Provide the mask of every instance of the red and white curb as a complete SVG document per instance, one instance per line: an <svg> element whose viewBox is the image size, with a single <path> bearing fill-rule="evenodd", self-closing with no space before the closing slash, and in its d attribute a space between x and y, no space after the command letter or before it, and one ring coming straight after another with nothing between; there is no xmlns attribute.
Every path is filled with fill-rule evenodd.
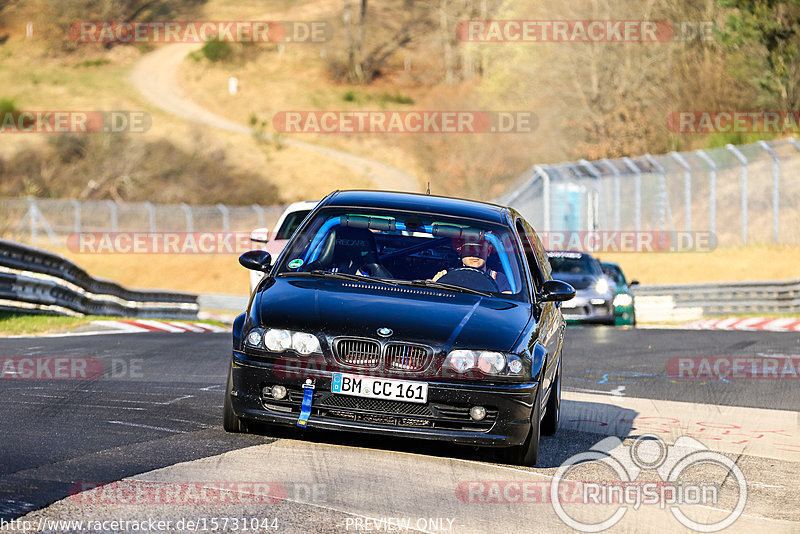
<svg viewBox="0 0 800 534"><path fill-rule="evenodd" d="M703 330L723 330L756 331L791 332L800 332L800 319L790 318L771 318L750 317L746 318L737 318L715 319L695 321L684 326L684 328Z"/></svg>
<svg viewBox="0 0 800 534"><path fill-rule="evenodd" d="M98 320L91 323L95 325L113 329L119 332L131 333L146 332L188 333L186 332L200 333L209 332L216 333L229 332L228 328L216 325L203 323L174 322L147 320L127 320L123 321L109 320Z"/></svg>

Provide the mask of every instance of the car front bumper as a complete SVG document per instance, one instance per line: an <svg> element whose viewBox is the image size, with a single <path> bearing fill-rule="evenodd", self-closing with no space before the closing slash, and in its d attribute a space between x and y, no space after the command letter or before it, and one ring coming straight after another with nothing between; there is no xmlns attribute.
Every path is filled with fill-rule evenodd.
<svg viewBox="0 0 800 534"><path fill-rule="evenodd" d="M307 378L312 378L315 383L312 406L307 428L371 433L394 436L447 441L467 445L502 447L523 444L529 432L532 408L539 382L513 383L495 385L452 381L428 381L428 402L421 404L348 396L332 393L331 386L333 371L321 370L310 371L304 376L287 377L279 371L277 376L271 360L256 358L234 351L232 361L233 386L231 396L233 411L238 417L273 424L296 426L300 413L303 392L301 387ZM264 388L279 384L285 386L289 392L287 398L279 401L263 394ZM488 415L481 421L475 421L468 415L472 406L484 406Z"/></svg>
<svg viewBox="0 0 800 534"><path fill-rule="evenodd" d="M591 323L614 324L615 318L615 312L612 298L594 295L585 295L577 294L574 298L568 301L562 303L560 308L563 316L568 323Z"/></svg>
<svg viewBox="0 0 800 534"><path fill-rule="evenodd" d="M626 306L615 306L615 325L632 325L635 323L634 304Z"/></svg>

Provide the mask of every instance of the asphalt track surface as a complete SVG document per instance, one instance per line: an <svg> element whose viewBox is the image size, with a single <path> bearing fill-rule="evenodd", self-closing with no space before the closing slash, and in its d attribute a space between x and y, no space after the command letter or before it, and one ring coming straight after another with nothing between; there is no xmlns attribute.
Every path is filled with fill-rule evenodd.
<svg viewBox="0 0 800 534"><path fill-rule="evenodd" d="M800 435L779 425L800 422L800 388L794 379L680 380L668 376L669 360L684 357L800 357L800 334L786 333L596 328L569 328L564 364L565 423L554 437L543 437L539 465L534 468L511 468L498 464L492 453L444 444L346 434L265 429L256 435L226 434L221 428L222 394L231 346L228 334L130 334L0 339L0 358L39 357L76 357L102 360L103 375L88 379L0 379L2 410L2 452L0 456L0 520L43 514L63 518L108 513L75 501L76 483L103 483L133 477L148 481L201 480L280 480L290 492L287 501L270 507L268 515L280 522L281 532L367 530L358 520L416 516L430 518L423 524L411 523L412 530L443 531L453 519L452 532L477 532L531 525L530 531L568 530L549 505L516 506L467 503L457 488L469 481L549 480L561 463L611 434L630 440L643 432L635 418L652 406L659 417L676 416L702 405L708 409L697 421L710 421L708 413L733 414L744 436L743 418L755 425L748 432L777 419L776 440L758 450L757 443L726 447L722 437L712 437L743 470L750 489L746 512L729 531L800 531L800 501L794 488L800 477ZM684 530L668 513L657 510L646 516L633 514L616 529L650 531L665 525ZM116 507L114 518L187 514L188 507L170 510L156 507ZM627 425L599 423L595 416L582 416L589 405L606 414L619 412ZM240 504L227 515L264 515L264 509ZM315 487L322 487L328 497L311 498ZM702 423L717 430L729 427ZM34 512L65 498L44 511Z"/></svg>

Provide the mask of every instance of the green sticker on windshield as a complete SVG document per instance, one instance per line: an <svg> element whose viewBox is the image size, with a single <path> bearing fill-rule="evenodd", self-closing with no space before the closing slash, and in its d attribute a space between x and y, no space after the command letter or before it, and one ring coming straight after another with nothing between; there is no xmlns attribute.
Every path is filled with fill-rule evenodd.
<svg viewBox="0 0 800 534"><path fill-rule="evenodd" d="M288 263L288 267L292 269L296 269L301 267L304 263L303 259L296 259L292 260Z"/></svg>

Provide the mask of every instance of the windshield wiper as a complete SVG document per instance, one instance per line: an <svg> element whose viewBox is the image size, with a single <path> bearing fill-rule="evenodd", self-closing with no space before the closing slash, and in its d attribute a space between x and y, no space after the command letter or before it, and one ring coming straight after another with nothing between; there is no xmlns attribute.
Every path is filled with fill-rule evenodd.
<svg viewBox="0 0 800 534"><path fill-rule="evenodd" d="M493 297L491 293L470 288L456 285L421 279L409 281L398 281L399 284L431 288L441 289L455 292L475 294L486 297Z"/></svg>
<svg viewBox="0 0 800 534"><path fill-rule="evenodd" d="M378 283L390 285L398 285L396 281L382 278L375 278L367 276L327 271L317 269L310 271L286 272L279 273L278 275L287 275L305 277L321 277L338 279L359 282L365 282Z"/></svg>

